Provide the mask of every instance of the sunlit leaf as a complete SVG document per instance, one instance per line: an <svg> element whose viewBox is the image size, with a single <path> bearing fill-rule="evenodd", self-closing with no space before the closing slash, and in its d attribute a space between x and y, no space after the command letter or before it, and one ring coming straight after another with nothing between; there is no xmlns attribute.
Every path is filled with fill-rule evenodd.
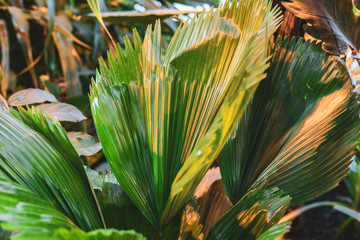
<svg viewBox="0 0 360 240"><path fill-rule="evenodd" d="M81 163L80 158L76 155L77 159L66 154L66 150L61 152L51 144L53 142L48 140L51 132L43 129L48 134L37 132L14 116L6 110L2 109L0 112L0 136L2 140L0 147L0 172L15 182L27 188L41 198L50 202L56 209L64 214L78 226L87 231L103 227L101 214L88 179ZM53 138L61 137L58 132Z"/></svg>
<svg viewBox="0 0 360 240"><path fill-rule="evenodd" d="M72 105L64 103L57 102L55 103L42 104L36 107L37 108L41 110L44 114L48 114L53 118L58 118L56 119L60 121L79 122L85 120L86 118L79 109Z"/></svg>
<svg viewBox="0 0 360 240"><path fill-rule="evenodd" d="M57 102L57 100L54 95L53 95L47 91L39 89L30 88L28 89L22 90L15 93L9 97L8 101L9 105L14 106L21 106L34 104L38 103L49 102Z"/></svg>
<svg viewBox="0 0 360 240"><path fill-rule="evenodd" d="M203 226L200 223L200 216L198 212L196 210L194 206L188 205L184 209L181 221L180 233L178 239L185 240L202 240L204 236L204 233L203 235L202 230Z"/></svg>
<svg viewBox="0 0 360 240"><path fill-rule="evenodd" d="M288 196L282 197L283 193L275 188L269 190L265 190L264 186L249 192L212 227L209 234L206 238L208 240L216 239L251 240L255 239L260 236L277 223L284 214L290 201L290 197Z"/></svg>
<svg viewBox="0 0 360 240"><path fill-rule="evenodd" d="M339 1L335 0L287 0L282 2L286 9L298 17L306 21L307 24L304 27L305 31L314 38L322 40L325 44L323 47L325 51L335 55L344 54L346 51L348 46L358 51L360 50L360 15L355 15L353 12L353 5L352 0L343 0ZM356 56L359 58L360 54Z"/></svg>

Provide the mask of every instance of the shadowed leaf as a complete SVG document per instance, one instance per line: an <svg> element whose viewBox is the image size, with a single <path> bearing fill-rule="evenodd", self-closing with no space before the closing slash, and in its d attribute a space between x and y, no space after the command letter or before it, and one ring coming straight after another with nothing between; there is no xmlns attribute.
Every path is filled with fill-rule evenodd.
<svg viewBox="0 0 360 240"><path fill-rule="evenodd" d="M282 2L286 9L298 17L306 21L307 23L304 27L305 31L314 38L322 40L325 44L323 47L325 51L336 55L343 54L346 52L348 45L353 49L360 51L360 15L355 15L353 12L353 5L352 0L287 0ZM360 54L356 54L358 59L360 58Z"/></svg>
<svg viewBox="0 0 360 240"><path fill-rule="evenodd" d="M23 50L26 62L29 65L33 63L33 59L32 48L30 40L29 30L29 23L25 15L22 10L22 9L15 7L8 7L8 10L11 15L12 20L18 40L22 49ZM30 74L35 88L38 88L38 82L34 67L30 70Z"/></svg>
<svg viewBox="0 0 360 240"><path fill-rule="evenodd" d="M269 185L278 187L292 197L292 204L297 204L320 195L339 182L342 178L340 173L345 170L349 160L347 156L351 153L353 134L346 135L347 139L337 136L338 141L331 140L332 136L329 131L348 123L346 132L355 126L355 113L354 109L344 111L348 106L347 101L350 91L344 89L334 93L333 92L349 84L349 75L342 65L335 62L321 50L320 46L303 40L287 39L283 41L279 39L275 45L274 55L266 79L261 83L238 126L234 134L229 140L219 156L219 163L226 192L233 203L237 202L251 187L261 174L261 181L274 177L287 186L286 189L270 181ZM337 153L329 154L326 146L327 140L332 148L338 148ZM327 95L326 102L332 106L322 107L317 105ZM339 166L337 172L325 167L335 165ZM320 175L326 177L317 184L315 178ZM268 166L279 166L276 170ZM310 154L320 155L315 157ZM284 180L289 178L293 181ZM328 95L332 93L336 95Z"/></svg>

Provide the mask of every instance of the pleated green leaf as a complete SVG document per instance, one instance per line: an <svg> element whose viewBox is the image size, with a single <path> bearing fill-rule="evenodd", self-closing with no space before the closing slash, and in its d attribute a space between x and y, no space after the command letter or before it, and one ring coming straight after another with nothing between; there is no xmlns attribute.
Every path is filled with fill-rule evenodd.
<svg viewBox="0 0 360 240"><path fill-rule="evenodd" d="M51 203L56 209L64 214L78 226L86 231L103 227L101 212L98 206L88 179L79 158L72 158L73 150L65 146L58 146L62 141L61 137L64 132L58 124L42 117L39 112L27 113L29 117L27 122L31 127L25 124L17 118L22 116L16 117L4 109L0 109L0 136L2 140L0 147L0 172L15 182L25 187L41 198ZM36 132L36 128L40 126L40 124L44 124L42 131ZM6 202L1 202L2 206L6 207ZM26 111L20 110L24 115Z"/></svg>
<svg viewBox="0 0 360 240"><path fill-rule="evenodd" d="M281 239L281 237L285 234L290 231L290 228L291 222L285 222L277 224L274 225L258 237L257 240L270 240Z"/></svg>
<svg viewBox="0 0 360 240"><path fill-rule="evenodd" d="M256 189L250 191L212 227L206 239L207 240L217 239L248 240L255 239L263 234L275 224L277 224L280 219L284 214L290 202L290 197L286 196L282 197L283 192L275 188L268 190L266 190L264 185Z"/></svg>
<svg viewBox="0 0 360 240"><path fill-rule="evenodd" d="M211 108L212 112L217 114L207 116L200 112L192 112L192 114L198 114L203 118L208 117L208 123L203 125L204 129L202 134L199 135L199 141L195 144L178 173L171 188L170 197L161 221L166 222L187 201L202 178L215 159L233 131L237 121L239 121L246 106L260 81L265 77L264 72L267 67L267 45L269 37L275 30L279 20L276 8L272 10L268 2L264 1L241 1L237 4L234 3L230 6L228 2L221 8L220 17L229 18L240 30L239 41L237 42L236 51L233 56L235 61L228 63L232 58L220 56L214 63L223 64L228 67L229 71L224 74L224 69L217 67L211 68L212 73L209 81L203 81L209 84L215 84L217 88L211 97L206 100L216 99ZM225 41L225 45L231 48L234 37L237 33L233 32L234 36ZM197 72L198 77L206 74L195 68L191 70ZM196 56L187 61L189 61L196 65ZM220 96L222 91L227 94ZM192 129L199 131L197 126ZM219 34L213 38L223 35ZM217 76L222 80L218 81Z"/></svg>
<svg viewBox="0 0 360 240"><path fill-rule="evenodd" d="M0 180L0 224L2 228L18 233L10 239L38 240L45 239L50 240L55 239L54 234L57 228L62 228L68 229L76 227L72 221L62 213L55 208L52 203L46 200L29 190L25 187L15 183L1 175Z"/></svg>
<svg viewBox="0 0 360 240"><path fill-rule="evenodd" d="M270 182L271 187L277 186L282 189L293 198L292 205L309 200L324 193L333 187L343 178L352 150L354 138L356 134L355 125L355 109L345 110L348 106L347 101L350 92L350 88L338 90L349 85L349 77L346 70L321 51L321 46L302 40L279 39L275 45L273 56L267 77L260 85L237 127L234 136L230 138L219 156L219 162L225 189L232 202L236 203L262 174L261 182L269 178L280 179L280 175L287 179L280 180L277 184L272 180ZM329 141L325 139L336 137L331 132L341 126L348 130L353 130L353 134L347 135L340 134L338 138ZM335 154L329 154L325 143L338 150ZM324 167L334 165L339 167L337 171ZM319 105L320 101L325 101L332 106ZM319 175L329 180L320 180ZM293 179L286 183L280 181L287 181Z"/></svg>
<svg viewBox="0 0 360 240"><path fill-rule="evenodd" d="M179 28L167 50L163 62L161 56L161 36L160 21L153 30L149 26L137 57L138 63L131 64L141 71L132 68L125 70L128 65L122 58L109 55L109 68L102 62L91 92L91 104L95 125L106 156L115 175L128 196L152 224L164 226L183 208L203 176L230 135L257 85L264 77L264 72L267 66L267 44L269 36L274 32L280 21L277 9L271 10L271 4L266 1L241 1L230 6L229 2L217 10L202 14ZM141 40L136 40L134 48L128 46L125 53L118 47L118 55L129 56L136 63L136 54ZM244 16L237 13L244 12Z"/></svg>
<svg viewBox="0 0 360 240"><path fill-rule="evenodd" d="M80 229L73 229L69 230L64 228L61 228L56 231L56 239L61 240L72 240L76 239L87 240L146 240L146 238L132 230L126 230L128 231L123 230L109 229L100 229L89 232L85 232Z"/></svg>

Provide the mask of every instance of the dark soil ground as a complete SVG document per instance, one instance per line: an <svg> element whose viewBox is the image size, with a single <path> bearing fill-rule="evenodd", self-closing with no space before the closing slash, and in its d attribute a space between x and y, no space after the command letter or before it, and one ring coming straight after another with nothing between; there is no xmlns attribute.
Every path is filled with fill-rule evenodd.
<svg viewBox="0 0 360 240"><path fill-rule="evenodd" d="M332 240L342 222L346 220L347 216L329 207L322 207L320 208L312 209L302 215L293 221L290 233L285 236L285 239L292 240ZM329 192L313 201L313 202L324 201L339 201L339 196L347 196L349 195L346 188L344 183L341 183L338 187ZM343 233L339 238L339 240L360 240L360 234L356 232L354 225L354 221L348 226Z"/></svg>

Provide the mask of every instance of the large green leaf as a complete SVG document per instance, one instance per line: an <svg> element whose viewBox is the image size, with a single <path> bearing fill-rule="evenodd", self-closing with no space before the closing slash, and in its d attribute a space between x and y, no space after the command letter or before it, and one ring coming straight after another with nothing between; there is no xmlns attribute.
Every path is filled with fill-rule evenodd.
<svg viewBox="0 0 360 240"><path fill-rule="evenodd" d="M282 2L286 9L288 10L296 16L306 21L307 23L304 27L305 31L313 37L322 40L325 44L323 47L325 51L336 55L345 53L348 46L358 51L360 50L360 15L353 13L353 0L287 0ZM358 53L356 57L360 57Z"/></svg>
<svg viewBox="0 0 360 240"><path fill-rule="evenodd" d="M234 134L228 141L219 156L219 163L225 188L229 197L234 204L240 199L263 172L285 148L286 143L296 134L304 119L310 115L321 98L341 87L349 77L346 71L334 62L325 54L318 45L293 38L292 40L286 39L282 42L280 38L275 45L274 52L267 78L261 83L238 126ZM314 132L323 133L323 129L313 128ZM315 145L308 144L308 148L315 148ZM316 140L309 138L308 142ZM297 159L292 159L294 165Z"/></svg>
<svg viewBox="0 0 360 240"><path fill-rule="evenodd" d="M81 161L74 150L61 127L57 123L41 118L42 114L38 112L27 121L28 126L2 108L0 111L0 136L2 140L0 147L0 172L19 184L27 188L43 199L49 201L58 210L64 214L77 225L86 231L103 227L101 212L98 206L88 179L82 166ZM44 124L42 131L36 133L36 129L40 124ZM71 148L57 144L60 142L70 144ZM64 134L68 143L61 138ZM6 207L6 202L2 202L1 204Z"/></svg>
<svg viewBox="0 0 360 240"><path fill-rule="evenodd" d="M97 81L93 85L91 92L91 104L95 125L106 156L115 175L130 198L152 224L163 226L184 207L194 190L233 130L258 83L263 80L267 57L266 51L268 39L275 30L279 22L277 9L271 11L271 5L266 1L241 1L230 6L229 2L217 10L204 13L183 25L176 33L166 52L165 59L161 62L161 38L160 21L156 25L154 31L149 26L142 47L140 39L135 41L135 50L128 46L125 55L118 46L117 61L110 53L108 69L101 61ZM125 69L129 65L122 56L129 57L134 63L135 68ZM134 76L122 78L118 76Z"/></svg>
<svg viewBox="0 0 360 240"><path fill-rule="evenodd" d="M283 192L275 188L266 191L264 186L262 186L257 189L252 190L249 192L231 209L212 227L206 239L208 240L217 239L233 239L250 240L255 239L263 234L275 224L277 224L280 219L285 213L290 201L290 197L288 196L282 197Z"/></svg>
<svg viewBox="0 0 360 240"><path fill-rule="evenodd" d="M43 239L57 239L53 236L57 228L72 228L76 227L72 221L62 213L56 209L52 203L34 193L25 187L15 183L1 175L0 178L0 224L4 229L17 232L16 236L11 238L12 239L36 240Z"/></svg>

